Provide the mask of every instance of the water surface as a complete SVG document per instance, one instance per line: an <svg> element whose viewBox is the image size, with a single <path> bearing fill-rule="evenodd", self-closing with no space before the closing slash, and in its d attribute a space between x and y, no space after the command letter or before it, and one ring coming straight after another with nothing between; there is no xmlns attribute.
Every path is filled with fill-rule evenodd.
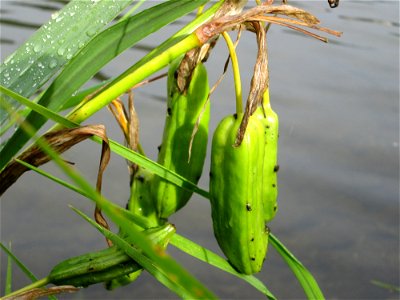
<svg viewBox="0 0 400 300"><path fill-rule="evenodd" d="M272 105L280 116L279 173L279 212L270 227L274 233L313 273L328 299L397 299L399 295L372 284L372 279L399 286L399 3L395 1L342 1L339 7L332 10L324 0L291 2L317 15L324 26L344 32L341 38L330 38L330 43L325 44L274 25L268 34ZM1 237L3 244L12 241L15 254L39 277L44 277L55 263L68 257L104 247L104 242L100 235L67 207L69 203L90 214L93 206L88 201L34 174L27 173L2 196L1 203ZM2 1L1 55L2 61L32 34L36 26L46 21L61 4L55 1ZM165 81L160 81L136 92L136 102L141 124L141 139L147 154L155 160L161 139L165 110ZM171 247L169 252L222 299L263 299L262 295L243 282L195 260ZM220 253L212 232L209 203L204 199L195 195L189 204L172 218L180 233L211 249ZM64 295L62 299L172 299L177 297L145 273L133 284L110 293L99 284L72 295ZM279 299L300 299L305 297L294 277L271 246L264 269L258 276ZM114 155L104 178L104 194L115 202L124 206L129 193L126 163ZM175 25L143 41L140 48L129 50L101 71L106 76L115 76L146 53L146 47L154 45L179 28L180 24ZM97 144L85 142L64 154L94 183L100 150ZM233 74L229 73L212 98L212 117L210 127L212 132L221 118L234 111ZM245 32L238 49L244 87L247 92L256 53L254 35ZM210 73L210 81L214 82L221 73L227 53L225 44L219 43L206 65ZM86 122L106 124L109 137L122 141L119 130L109 113L105 110ZM16 270L14 283L17 288L28 283L20 271ZM49 163L44 169L60 174L55 167ZM203 176L199 185L208 188L207 176ZM208 175L208 162L203 173ZM3 253L2 277L5 269Z"/></svg>

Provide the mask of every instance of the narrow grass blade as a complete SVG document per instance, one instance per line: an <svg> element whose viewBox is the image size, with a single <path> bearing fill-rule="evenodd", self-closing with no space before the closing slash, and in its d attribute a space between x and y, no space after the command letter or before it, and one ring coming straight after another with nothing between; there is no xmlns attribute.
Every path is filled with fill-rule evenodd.
<svg viewBox="0 0 400 300"><path fill-rule="evenodd" d="M199 282L195 279L181 267L171 258L166 253L158 254L152 246L150 242L146 240L145 236L134 228L130 228L126 226L126 220L119 218L118 224L123 230L129 234L133 244L132 246L118 235L113 233L102 227L78 210L74 209L75 211L93 226L99 230L105 237L111 240L131 257L141 265L159 281L178 295L184 299L216 299L214 295L210 292ZM142 249L146 256L140 253L137 249Z"/></svg>
<svg viewBox="0 0 400 300"><path fill-rule="evenodd" d="M323 294L318 285L318 284L312 275L303 265L273 234L270 234L270 242L282 257L295 275L299 282L303 288L306 295L308 299L319 299L317 300L325 299Z"/></svg>
<svg viewBox="0 0 400 300"><path fill-rule="evenodd" d="M40 104L57 112L64 104L78 89L101 69L106 64L122 52L150 34L156 31L180 17L190 12L199 6L207 2L207 0L195 0L191 1L179 0L170 0L150 8L112 26L95 37L84 47L79 51L79 55L74 56L45 92L39 101ZM0 153L0 171L9 161L25 144L30 139L20 127L7 142ZM33 112L27 116L27 120L33 127L37 131L46 121L46 119Z"/></svg>
<svg viewBox="0 0 400 300"><path fill-rule="evenodd" d="M87 1L74 0L69 3L61 10L53 14L51 19L39 29L20 47L11 55L8 57L0 67L0 83L5 86L27 97L32 95L59 70L98 32L103 28L134 0L119 0L113 3L107 0ZM6 118L4 110L0 109L0 124L2 124ZM13 107L16 108L17 103L13 102Z"/></svg>
<svg viewBox="0 0 400 300"><path fill-rule="evenodd" d="M170 242L174 246L184 252L200 260L220 269L237 277L247 282L266 296L270 299L276 299L274 296L260 280L253 276L241 274L234 270L230 264L223 258L211 251L205 248L182 236L175 234L172 238Z"/></svg>
<svg viewBox="0 0 400 300"><path fill-rule="evenodd" d="M395 292L399 293L400 291L400 286L398 286L387 283L377 280L371 280L371 283L374 285L387 290L391 292Z"/></svg>
<svg viewBox="0 0 400 300"><path fill-rule="evenodd" d="M5 295L11 293L12 289L12 260L11 256L8 256L7 261L6 282L5 280ZM10 253L11 251L11 244L10 242L9 247Z"/></svg>

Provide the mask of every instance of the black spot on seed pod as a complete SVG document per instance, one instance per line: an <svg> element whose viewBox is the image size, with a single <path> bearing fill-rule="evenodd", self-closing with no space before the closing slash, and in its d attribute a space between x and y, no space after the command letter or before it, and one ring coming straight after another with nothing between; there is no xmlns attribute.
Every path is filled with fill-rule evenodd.
<svg viewBox="0 0 400 300"><path fill-rule="evenodd" d="M237 116L236 112L235 114L233 114L234 119L236 120L238 116Z"/></svg>
<svg viewBox="0 0 400 300"><path fill-rule="evenodd" d="M252 208L250 204L248 203L247 202L246 207L247 211L252 211Z"/></svg>
<svg viewBox="0 0 400 300"><path fill-rule="evenodd" d="M168 116L171 116L172 112L172 110L169 106L167 109L167 112Z"/></svg>
<svg viewBox="0 0 400 300"><path fill-rule="evenodd" d="M267 125L266 128L269 129L270 127L270 125Z"/></svg>
<svg viewBox="0 0 400 300"><path fill-rule="evenodd" d="M250 241L253 242L254 242L254 236L253 239L252 237Z"/></svg>
<svg viewBox="0 0 400 300"><path fill-rule="evenodd" d="M142 176L138 176L137 179L139 182L143 183L145 180L146 179Z"/></svg>
<svg viewBox="0 0 400 300"><path fill-rule="evenodd" d="M275 213L277 210L277 205L275 205L273 209Z"/></svg>
<svg viewBox="0 0 400 300"><path fill-rule="evenodd" d="M214 177L213 176L212 172L210 172L209 175L210 178Z"/></svg>
<svg viewBox="0 0 400 300"><path fill-rule="evenodd" d="M278 172L280 167L279 165L275 165L274 170L274 172Z"/></svg>
<svg viewBox="0 0 400 300"><path fill-rule="evenodd" d="M88 271L93 271L94 269L94 267L90 267L89 266Z"/></svg>
<svg viewBox="0 0 400 300"><path fill-rule="evenodd" d="M174 73L174 78L177 79L179 74L178 75L178 71L177 69Z"/></svg>
<svg viewBox="0 0 400 300"><path fill-rule="evenodd" d="M256 260L255 257L251 257L251 260L254 261Z"/></svg>
<svg viewBox="0 0 400 300"><path fill-rule="evenodd" d="M159 153L160 149L161 151L161 146L163 145L159 145L157 148Z"/></svg>
<svg viewBox="0 0 400 300"><path fill-rule="evenodd" d="M276 185L277 184L272 184L272 188L273 186L275 189Z"/></svg>

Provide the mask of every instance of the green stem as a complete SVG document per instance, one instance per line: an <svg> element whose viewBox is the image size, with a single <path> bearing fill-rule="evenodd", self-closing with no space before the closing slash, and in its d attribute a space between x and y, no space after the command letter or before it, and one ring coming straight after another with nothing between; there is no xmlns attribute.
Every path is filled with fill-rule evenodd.
<svg viewBox="0 0 400 300"><path fill-rule="evenodd" d="M224 38L226 42L232 61L232 66L234 78L234 82L236 99L236 113L238 114L242 114L243 112L242 97L242 91L240 73L238 61L234 45L228 33L223 31L222 35Z"/></svg>
<svg viewBox="0 0 400 300"><path fill-rule="evenodd" d="M266 108L271 108L270 100L269 89L270 88L267 88L264 93L263 96L263 107Z"/></svg>
<svg viewBox="0 0 400 300"><path fill-rule="evenodd" d="M80 123L88 118L119 96L124 93L130 88L152 74L153 74L169 64L173 60L181 55L194 48L200 46L200 42L195 33L192 33L181 41L167 49L167 50L145 63L139 62L135 65L139 65L135 70L117 82L114 83L88 102L70 113L67 117L72 122ZM55 129L59 129L63 126L58 125Z"/></svg>
<svg viewBox="0 0 400 300"><path fill-rule="evenodd" d="M50 283L49 278L50 277L46 277L44 278L39 280L22 288L11 293L7 295L7 299L9 297L12 297L30 290L36 288L40 288Z"/></svg>

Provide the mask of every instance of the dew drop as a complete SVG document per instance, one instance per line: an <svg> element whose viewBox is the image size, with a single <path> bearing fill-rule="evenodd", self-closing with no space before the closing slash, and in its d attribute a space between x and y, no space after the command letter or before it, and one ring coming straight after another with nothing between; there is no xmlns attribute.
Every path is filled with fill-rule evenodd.
<svg viewBox="0 0 400 300"><path fill-rule="evenodd" d="M72 56L72 53L68 53L66 57L68 60L72 58L73 54Z"/></svg>
<svg viewBox="0 0 400 300"><path fill-rule="evenodd" d="M86 32L87 36L92 37L96 32L96 30L94 29L90 29Z"/></svg>
<svg viewBox="0 0 400 300"><path fill-rule="evenodd" d="M59 16L59 12L56 12L51 15L51 19L53 19L53 20L57 18Z"/></svg>
<svg viewBox="0 0 400 300"><path fill-rule="evenodd" d="M51 59L49 63L49 67L50 69L54 69L57 65L57 60L53 58L54 59Z"/></svg>
<svg viewBox="0 0 400 300"><path fill-rule="evenodd" d="M57 55L63 56L65 53L65 48L59 48L57 52L59 54Z"/></svg>
<svg viewBox="0 0 400 300"><path fill-rule="evenodd" d="M39 44L38 44L34 46L33 49L34 52L37 53L42 49L42 46Z"/></svg>

